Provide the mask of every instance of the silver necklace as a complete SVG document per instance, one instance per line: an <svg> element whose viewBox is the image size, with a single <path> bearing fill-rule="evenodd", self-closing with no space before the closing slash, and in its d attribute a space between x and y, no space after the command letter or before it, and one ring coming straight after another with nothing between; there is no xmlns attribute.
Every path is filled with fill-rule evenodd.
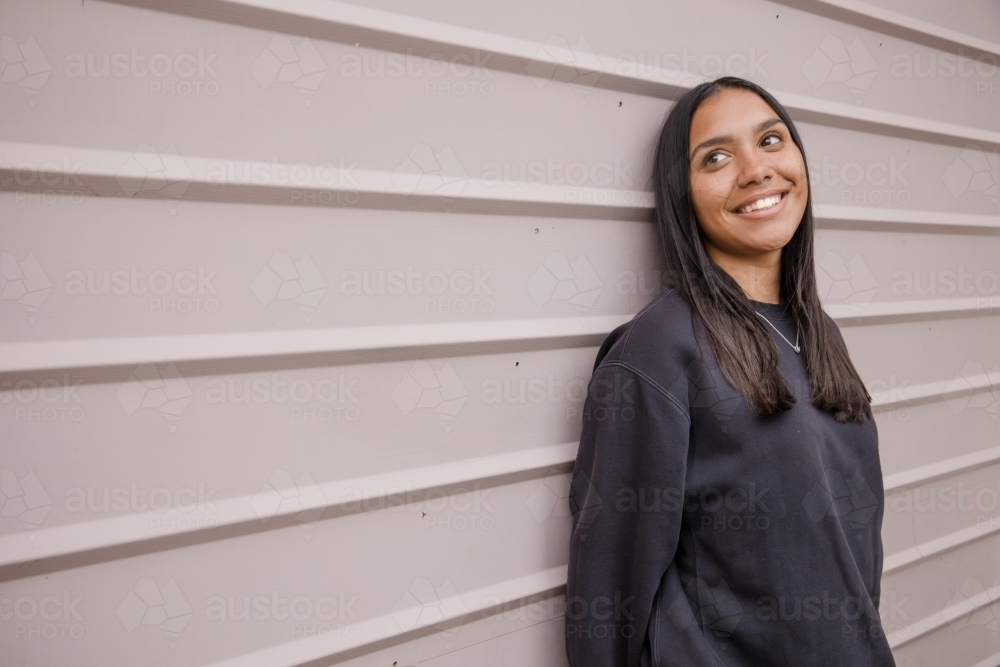
<svg viewBox="0 0 1000 667"><path fill-rule="evenodd" d="M799 339L798 329L796 326L796 341L793 345L774 325L771 321L758 311L755 310L755 312L768 322L768 323L779 335L783 339L789 344L796 353L800 353L801 348L798 343Z"/></svg>

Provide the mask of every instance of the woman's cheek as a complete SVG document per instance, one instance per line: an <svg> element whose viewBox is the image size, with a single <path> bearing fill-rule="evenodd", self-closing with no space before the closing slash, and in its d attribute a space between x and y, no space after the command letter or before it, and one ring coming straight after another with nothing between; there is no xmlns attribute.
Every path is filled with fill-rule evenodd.
<svg viewBox="0 0 1000 667"><path fill-rule="evenodd" d="M703 211L716 211L724 206L730 189L729 184L725 179L713 174L701 176L696 184L698 190L693 190L692 193L700 203Z"/></svg>
<svg viewBox="0 0 1000 667"><path fill-rule="evenodd" d="M719 202L718 198L704 192L700 204L695 206L696 212L700 221L704 224L715 227L720 217L719 206Z"/></svg>
<svg viewBox="0 0 1000 667"><path fill-rule="evenodd" d="M800 153L796 151L782 156L781 160L776 166L776 170L780 173L788 180L792 181L797 184L803 184L806 176L805 166Z"/></svg>

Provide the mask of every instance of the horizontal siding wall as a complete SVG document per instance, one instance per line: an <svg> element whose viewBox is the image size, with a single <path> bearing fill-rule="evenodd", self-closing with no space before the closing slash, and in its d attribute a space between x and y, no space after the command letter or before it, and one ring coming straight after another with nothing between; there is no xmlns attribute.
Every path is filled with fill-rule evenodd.
<svg viewBox="0 0 1000 667"><path fill-rule="evenodd" d="M881 617L899 666L1000 666L1000 430L997 419L1000 352L1000 171L1000 30L994 7L980 1L945 11L930 3L805 0L612 5L554 2L498 7L456 2L215 0L177 3L43 0L0 5L3 65L0 87L0 421L0 661L5 665L420 665L564 665L563 616L569 514L566 500L586 389L599 343L659 292L661 277L647 181L651 144L674 95L724 71L757 80L788 106L805 141L817 220L817 267L823 306L837 321L876 404L886 496Z"/></svg>

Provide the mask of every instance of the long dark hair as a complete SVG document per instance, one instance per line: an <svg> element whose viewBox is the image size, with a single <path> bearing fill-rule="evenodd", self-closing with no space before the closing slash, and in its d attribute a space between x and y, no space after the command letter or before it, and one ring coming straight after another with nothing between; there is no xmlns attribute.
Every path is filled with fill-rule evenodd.
<svg viewBox="0 0 1000 667"><path fill-rule="evenodd" d="M703 100L725 89L742 88L758 94L784 122L805 163L805 150L789 114L775 98L755 83L736 77L724 77L698 85L683 95L670 110L658 138L652 172L657 228L670 282L688 302L694 315L704 326L724 376L749 401L756 401L758 416L767 416L790 409L795 400L777 366L778 352L776 344L739 284L713 261L706 252L691 197L689 151L690 128L693 115ZM814 263L812 202L807 173L807 203L799 226L782 251L779 288L799 331L810 384L810 402L819 409L832 412L838 422L854 421L864 423L865 416L872 418L870 397L831 318L823 312L817 292Z"/></svg>

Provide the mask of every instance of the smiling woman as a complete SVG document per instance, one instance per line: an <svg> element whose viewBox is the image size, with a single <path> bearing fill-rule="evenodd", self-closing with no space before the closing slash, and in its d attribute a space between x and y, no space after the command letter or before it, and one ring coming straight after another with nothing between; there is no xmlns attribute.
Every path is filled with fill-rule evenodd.
<svg viewBox="0 0 1000 667"><path fill-rule="evenodd" d="M895 664L878 615L883 554L881 536L884 495L876 429L867 392L854 367L837 325L823 312L816 289L810 192L802 143L787 112L770 95L750 82L728 77L696 87L675 103L659 137L653 173L659 239L672 285L606 338L598 353L583 412L583 428L569 496L574 519L567 581L566 646L571 666L798 666L890 667Z"/></svg>
<svg viewBox="0 0 1000 667"><path fill-rule="evenodd" d="M724 88L701 104L691 121L691 180L692 202L703 232L705 249L712 261L736 279L751 298L771 303L779 302L778 277L782 250L798 228L808 200L808 187L803 155L791 138L789 127L761 97L750 89Z"/></svg>

